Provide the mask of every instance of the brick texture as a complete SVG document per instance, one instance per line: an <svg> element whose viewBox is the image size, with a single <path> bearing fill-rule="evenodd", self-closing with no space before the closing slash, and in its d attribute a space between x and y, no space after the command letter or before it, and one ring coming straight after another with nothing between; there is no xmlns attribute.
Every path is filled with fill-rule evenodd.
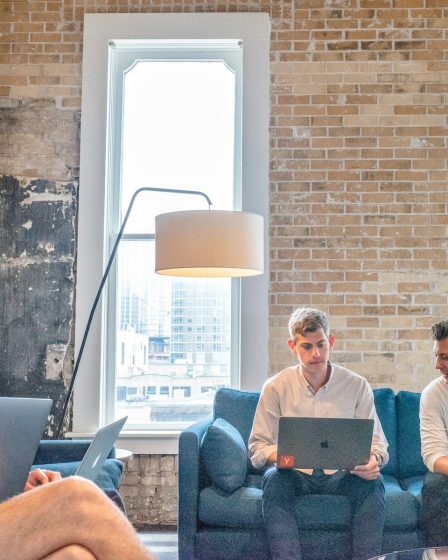
<svg viewBox="0 0 448 560"><path fill-rule="evenodd" d="M336 342L333 358L366 376L372 385L419 391L434 376L428 328L433 321L448 316L447 235L447 180L448 4L440 0L275 0L262 2L255 0L68 0L4 1L0 2L0 109L4 118L0 130L0 172L56 180L77 178L79 150L78 130L81 89L82 25L84 12L190 12L269 11L272 23L271 56L270 221L269 371L273 373L291 362L286 344L288 315L299 305L315 306L329 312ZM173 489L162 476L162 457L140 457L126 471L124 490L134 520L170 524L173 520L172 501L159 498L159 487L171 498ZM134 497L134 482L141 490Z"/></svg>
<svg viewBox="0 0 448 560"><path fill-rule="evenodd" d="M144 455L136 455L126 462L120 492L125 501L128 517L135 527L143 529L151 525L175 525L177 521L177 484L178 462L177 456L165 455L154 455L150 456Z"/></svg>

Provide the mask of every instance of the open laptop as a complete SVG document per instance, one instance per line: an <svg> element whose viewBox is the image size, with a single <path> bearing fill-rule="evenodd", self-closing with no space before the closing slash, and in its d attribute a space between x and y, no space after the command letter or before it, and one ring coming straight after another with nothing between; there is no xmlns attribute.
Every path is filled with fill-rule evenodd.
<svg viewBox="0 0 448 560"><path fill-rule="evenodd" d="M52 405L52 399L0 397L0 501L3 501L23 491L29 472L37 451L44 430L47 424Z"/></svg>
<svg viewBox="0 0 448 560"><path fill-rule="evenodd" d="M87 450L75 474L84 478L95 481L102 467L117 439L127 419L126 416L98 430L95 436Z"/></svg>
<svg viewBox="0 0 448 560"><path fill-rule="evenodd" d="M0 502L23 492L26 481L45 428L47 424L52 405L52 399L0 397ZM120 432L127 419L124 417L99 430L92 441L76 473L78 475L93 481L96 479Z"/></svg>
<svg viewBox="0 0 448 560"><path fill-rule="evenodd" d="M345 470L361 464L365 464L369 461L372 441L374 420L369 419L323 418L291 417L283 416L279 420L278 447L278 456L277 467L282 468L325 469Z"/></svg>

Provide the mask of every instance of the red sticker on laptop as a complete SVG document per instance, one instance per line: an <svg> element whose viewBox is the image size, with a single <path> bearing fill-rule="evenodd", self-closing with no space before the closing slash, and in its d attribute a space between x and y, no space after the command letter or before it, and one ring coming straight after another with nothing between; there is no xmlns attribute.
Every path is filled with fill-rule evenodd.
<svg viewBox="0 0 448 560"><path fill-rule="evenodd" d="M280 455L279 462L279 467L284 468L293 468L295 463L295 457L292 455Z"/></svg>

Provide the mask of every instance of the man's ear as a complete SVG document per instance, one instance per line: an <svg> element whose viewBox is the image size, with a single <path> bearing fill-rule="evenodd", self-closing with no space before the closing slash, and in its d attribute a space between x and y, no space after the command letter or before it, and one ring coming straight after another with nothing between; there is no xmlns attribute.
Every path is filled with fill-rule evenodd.
<svg viewBox="0 0 448 560"><path fill-rule="evenodd" d="M335 342L335 338L334 335L330 335L328 341L329 339L329 344L331 349L333 347Z"/></svg>
<svg viewBox="0 0 448 560"><path fill-rule="evenodd" d="M288 339L288 345L290 349L291 353L295 354L296 353L296 349L295 346L296 342L292 339L290 339L292 338Z"/></svg>

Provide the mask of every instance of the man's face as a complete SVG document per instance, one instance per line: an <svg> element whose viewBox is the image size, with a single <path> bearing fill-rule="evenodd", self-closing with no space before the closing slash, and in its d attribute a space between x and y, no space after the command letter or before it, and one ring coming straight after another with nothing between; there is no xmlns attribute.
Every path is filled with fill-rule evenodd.
<svg viewBox="0 0 448 560"><path fill-rule="evenodd" d="M441 340L434 341L433 350L435 362L435 368L440 371L440 373L448 384L448 337Z"/></svg>
<svg viewBox="0 0 448 560"><path fill-rule="evenodd" d="M299 364L311 374L321 374L327 371L330 350L334 343L334 338L331 334L328 338L322 328L312 332L308 332L303 335L297 335L295 341L289 338L288 344L292 353L297 357Z"/></svg>

